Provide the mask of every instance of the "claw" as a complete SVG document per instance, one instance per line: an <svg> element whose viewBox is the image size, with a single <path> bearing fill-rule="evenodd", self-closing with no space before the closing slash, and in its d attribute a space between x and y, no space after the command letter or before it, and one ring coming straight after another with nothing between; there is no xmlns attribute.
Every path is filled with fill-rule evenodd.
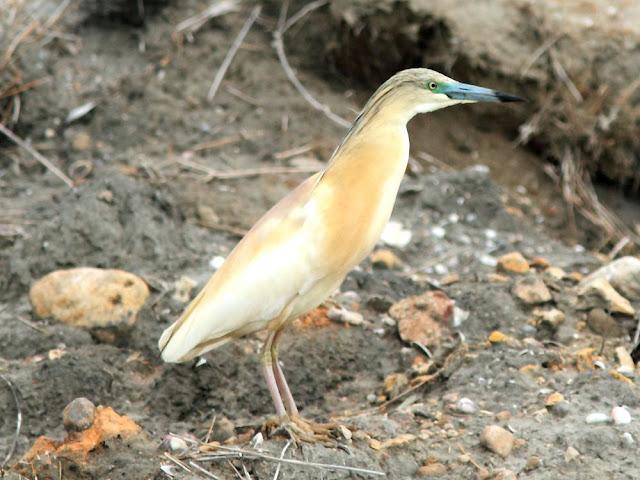
<svg viewBox="0 0 640 480"><path fill-rule="evenodd" d="M305 419L298 415L292 415L279 418L273 418L264 423L264 427L265 433L269 436L285 435L297 444L301 442L310 443L320 443L327 446L338 446L338 441L342 438L339 428L339 424L333 422L321 423Z"/></svg>

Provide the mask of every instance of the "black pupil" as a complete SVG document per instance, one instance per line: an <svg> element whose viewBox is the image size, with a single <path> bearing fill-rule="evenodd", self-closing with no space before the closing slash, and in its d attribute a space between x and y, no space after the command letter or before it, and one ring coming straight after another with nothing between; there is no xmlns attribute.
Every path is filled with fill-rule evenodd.
<svg viewBox="0 0 640 480"><path fill-rule="evenodd" d="M436 88L438 86L433 82L432 81L429 85L429 86L432 90Z"/></svg>

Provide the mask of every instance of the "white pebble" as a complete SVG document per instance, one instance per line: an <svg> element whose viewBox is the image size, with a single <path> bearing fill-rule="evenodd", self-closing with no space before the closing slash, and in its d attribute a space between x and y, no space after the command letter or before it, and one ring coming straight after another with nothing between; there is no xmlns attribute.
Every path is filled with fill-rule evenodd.
<svg viewBox="0 0 640 480"><path fill-rule="evenodd" d="M263 444L264 440L263 436L261 432L259 432L255 435L254 435L250 442L250 447L254 449L257 448Z"/></svg>
<svg viewBox="0 0 640 480"><path fill-rule="evenodd" d="M436 238L440 239L445 237L446 233L446 231L443 227L439 226L435 226L431 228L431 235Z"/></svg>
<svg viewBox="0 0 640 480"><path fill-rule="evenodd" d="M436 264L433 268L435 273L439 275L443 275L447 274L449 270L445 265L441 264Z"/></svg>
<svg viewBox="0 0 640 480"><path fill-rule="evenodd" d="M478 259L480 262L482 264L489 267L496 267L497 265L497 259L487 254L486 254L479 256Z"/></svg>
<svg viewBox="0 0 640 480"><path fill-rule="evenodd" d="M485 229L484 233L486 238L489 239L494 239L497 237L497 233L495 230L491 229Z"/></svg>
<svg viewBox="0 0 640 480"><path fill-rule="evenodd" d="M603 413L598 412L594 412L587 415L587 416L585 420L587 424L596 424L605 423L609 421L610 419L608 415Z"/></svg>
<svg viewBox="0 0 640 480"><path fill-rule="evenodd" d="M381 236L381 241L388 245L399 248L403 248L407 246L411 240L412 234L410 230L404 228L400 222L394 221L390 221L385 227Z"/></svg>
<svg viewBox="0 0 640 480"><path fill-rule="evenodd" d="M478 409L477 405L470 399L466 397L461 397L456 403L456 411L467 414L471 414L475 413Z"/></svg>
<svg viewBox="0 0 640 480"><path fill-rule="evenodd" d="M594 365L595 367L603 370L606 369L606 365L600 360L598 360L594 362Z"/></svg>
<svg viewBox="0 0 640 480"><path fill-rule="evenodd" d="M629 411L623 406L614 406L611 411L611 418L616 425L626 425L632 422L631 416Z"/></svg>
<svg viewBox="0 0 640 480"><path fill-rule="evenodd" d="M170 436L168 443L169 449L173 452L183 452L187 450L188 448L186 441L181 438Z"/></svg>
<svg viewBox="0 0 640 480"><path fill-rule="evenodd" d="M622 441L624 445L625 446L629 448L633 447L635 443L635 441L633 435L629 432L624 432L622 436Z"/></svg>
<svg viewBox="0 0 640 480"><path fill-rule="evenodd" d="M337 321L353 325L361 325L364 321L363 317L360 313L354 312L341 308L332 307L327 314L328 318L334 321Z"/></svg>
<svg viewBox="0 0 640 480"><path fill-rule="evenodd" d="M221 267L225 260L225 258L221 256L215 256L210 260L209 265L211 269L217 270Z"/></svg>
<svg viewBox="0 0 640 480"><path fill-rule="evenodd" d="M629 378L634 377L635 371L634 369L627 365L623 365L617 368L617 372Z"/></svg>
<svg viewBox="0 0 640 480"><path fill-rule="evenodd" d="M448 216L449 223L458 223L459 221L459 215L455 213L453 213Z"/></svg>
<svg viewBox="0 0 640 480"><path fill-rule="evenodd" d="M396 320L395 320L388 315L384 314L381 318L382 323L385 325L392 327L396 325Z"/></svg>
<svg viewBox="0 0 640 480"><path fill-rule="evenodd" d="M469 312L460 308L456 306L454 306L453 319L453 327L455 328L459 327L462 323L468 319L470 314Z"/></svg>

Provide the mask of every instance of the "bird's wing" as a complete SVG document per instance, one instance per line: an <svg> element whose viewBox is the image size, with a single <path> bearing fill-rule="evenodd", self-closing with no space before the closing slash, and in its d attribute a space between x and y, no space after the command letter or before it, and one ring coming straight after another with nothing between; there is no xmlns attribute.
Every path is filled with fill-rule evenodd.
<svg viewBox="0 0 640 480"><path fill-rule="evenodd" d="M324 274L317 269L318 262L313 261L313 241L309 241L314 229L314 204L312 194L321 176L320 172L305 181L264 215L237 245L221 267L175 323L164 331L159 343L164 361L175 362L187 360L228 340L263 328L271 321L280 315L293 298L307 290Z"/></svg>

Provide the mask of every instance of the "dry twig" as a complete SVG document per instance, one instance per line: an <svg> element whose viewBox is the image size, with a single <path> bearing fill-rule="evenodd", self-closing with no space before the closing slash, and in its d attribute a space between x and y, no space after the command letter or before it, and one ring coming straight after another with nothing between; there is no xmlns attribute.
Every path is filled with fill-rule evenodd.
<svg viewBox="0 0 640 480"><path fill-rule="evenodd" d="M257 176L277 174L302 174L315 173L320 170L315 167L281 167L277 166L271 167L259 167L255 168L221 171L211 169L205 166L189 160L183 159L178 159L177 163L193 170L199 171L206 174L205 181L209 182L216 179L237 179Z"/></svg>
<svg viewBox="0 0 640 480"><path fill-rule="evenodd" d="M7 465L15 453L21 429L22 419L22 413L20 401L17 389L13 382L3 375L0 374L0 378L7 384L10 389L16 408L16 426L13 440L10 448L2 463L0 465L0 473L2 473L2 469Z"/></svg>
<svg viewBox="0 0 640 480"><path fill-rule="evenodd" d="M34 157L44 166L66 184L69 188L73 189L75 185L71 179L46 158L37 151L30 145L7 128L4 124L0 123L0 132L10 139L13 142L27 151Z"/></svg>
<svg viewBox="0 0 640 480"><path fill-rule="evenodd" d="M283 2L278 28L273 32L273 45L275 49L281 65L288 79L304 99L315 109L322 112L326 116L335 123L346 128L351 128L351 122L332 112L330 107L316 100L302 84L289 64L285 51L283 38L285 31L305 15L319 8L328 2L318 1L310 4L303 8L297 13L291 17L290 21L286 21L286 13L288 2Z"/></svg>
<svg viewBox="0 0 640 480"><path fill-rule="evenodd" d="M301 460L281 458L255 451L248 450L235 447L229 447L221 445L215 445L214 448L236 454L236 458L240 458L259 459L279 463L296 465L304 467L315 468L326 470L341 471L377 476L384 476L385 473L377 470L333 464L328 464L313 462L309 462ZM217 455L210 455L204 454L196 456L196 460L201 461L217 460Z"/></svg>
<svg viewBox="0 0 640 480"><path fill-rule="evenodd" d="M233 42L214 78L207 95L207 100L212 101L223 80L227 70L246 36L260 14L262 7L259 5L254 7L250 15L245 22L242 28Z"/></svg>
<svg viewBox="0 0 640 480"><path fill-rule="evenodd" d="M228 0L218 1L213 3L203 11L195 15L184 20L177 25L174 30L177 33L182 33L186 31L193 33L203 26L208 20L236 10L238 5L236 1Z"/></svg>

